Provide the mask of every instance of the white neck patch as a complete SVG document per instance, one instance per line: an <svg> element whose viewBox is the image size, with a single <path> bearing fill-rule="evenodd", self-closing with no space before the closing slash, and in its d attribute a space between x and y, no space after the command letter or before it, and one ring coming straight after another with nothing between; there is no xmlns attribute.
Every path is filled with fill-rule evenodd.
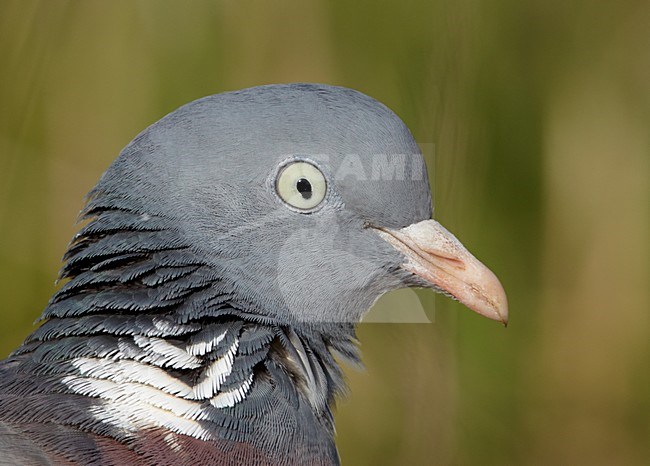
<svg viewBox="0 0 650 466"><path fill-rule="evenodd" d="M224 390L220 389L231 375L239 345L239 339L236 334L223 355L213 360L209 357L212 351L223 350L221 345L229 329L215 336L210 334L209 339L188 343L184 346L170 343L164 339L139 336L119 339L116 351L109 357L78 357L70 362L79 372L65 377L61 380L72 392L89 397L98 398L102 401L90 409L97 420L133 434L143 429L158 427L203 440L211 438L211 434L199 421L210 420L210 411L233 407L245 399L253 383L252 372L240 382ZM173 375L168 369L188 369L201 371L195 384L191 385Z"/></svg>

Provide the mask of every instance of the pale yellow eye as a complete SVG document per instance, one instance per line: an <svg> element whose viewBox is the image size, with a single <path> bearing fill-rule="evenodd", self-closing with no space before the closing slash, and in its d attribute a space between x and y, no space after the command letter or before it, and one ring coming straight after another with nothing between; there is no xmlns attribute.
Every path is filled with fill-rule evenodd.
<svg viewBox="0 0 650 466"><path fill-rule="evenodd" d="M300 161L289 163L289 164L282 168L276 180L276 190L281 199L291 206L301 210L310 210L316 207L322 202L325 197L327 189L327 183L325 178L321 171L311 163Z"/></svg>

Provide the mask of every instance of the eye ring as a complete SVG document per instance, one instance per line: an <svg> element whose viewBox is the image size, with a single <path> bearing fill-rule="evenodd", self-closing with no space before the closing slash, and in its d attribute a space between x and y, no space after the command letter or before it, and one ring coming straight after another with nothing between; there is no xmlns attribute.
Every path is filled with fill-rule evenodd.
<svg viewBox="0 0 650 466"><path fill-rule="evenodd" d="M277 175L275 185L276 192L282 201L290 207L296 209L302 213L306 213L313 212L317 207L321 205L326 196L328 188L326 178L320 169L312 163L304 160L293 160L281 167Z"/></svg>

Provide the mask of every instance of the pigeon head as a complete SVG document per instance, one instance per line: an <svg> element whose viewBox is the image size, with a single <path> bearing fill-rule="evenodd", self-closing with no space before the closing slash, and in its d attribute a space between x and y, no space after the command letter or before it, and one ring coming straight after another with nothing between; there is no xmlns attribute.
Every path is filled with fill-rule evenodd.
<svg viewBox="0 0 650 466"><path fill-rule="evenodd" d="M11 459L33 454L83 464L171 464L338 465L331 405L344 386L343 375L334 354L358 361L353 326L383 293L406 286L428 287L452 296L480 314L507 323L507 306L504 291L495 276L434 219L425 162L407 127L387 107L356 91L323 85L295 84L265 86L203 98L176 110L138 135L121 153L89 195L82 217L86 221L67 249L61 274L65 282L46 306L41 325L8 360L0 362L0 444ZM28 450L1 437L7 430L27 437Z"/></svg>
<svg viewBox="0 0 650 466"><path fill-rule="evenodd" d="M295 84L265 86L207 97L185 105L145 130L123 151L92 192L89 208L124 209L140 213L144 226L149 218L164 219L167 227L218 273L221 285L231 296L230 301L256 315L286 323L358 322L375 301L387 291L406 286L428 286L451 295L482 314L505 322L507 315L505 297L496 278L472 257L449 232L433 221L430 191L423 156L406 126L390 109L364 94L344 88L321 85Z"/></svg>

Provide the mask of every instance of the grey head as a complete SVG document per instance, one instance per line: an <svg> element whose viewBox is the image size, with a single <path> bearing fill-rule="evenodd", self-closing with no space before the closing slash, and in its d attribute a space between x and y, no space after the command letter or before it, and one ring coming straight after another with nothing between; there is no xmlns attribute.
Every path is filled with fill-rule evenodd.
<svg viewBox="0 0 650 466"><path fill-rule="evenodd" d="M409 130L399 118L384 105L358 91L313 83L264 86L207 97L185 105L142 132L122 153L93 190L90 210L100 205L128 209L163 218L197 254L217 269L235 300L254 313L287 323L358 322L380 295L393 289L405 286L444 286L404 268L404 251L392 244L385 234L432 218L431 196L423 157ZM300 180L307 191L299 194L299 186L288 186L303 202L309 196L307 208L283 198L278 185L283 174L295 184ZM304 163L315 169L304 175ZM322 177L322 185L308 177ZM290 168L301 176L288 174Z"/></svg>
<svg viewBox="0 0 650 466"><path fill-rule="evenodd" d="M354 325L384 292L407 286L428 287L454 297L482 315L507 323L507 301L499 280L432 217L431 197L423 156L408 129L392 111L373 99L351 89L313 84L268 85L207 97L185 105L146 129L125 148L91 192L82 216L87 222L69 245L61 275L65 282L43 311L43 323L8 360L0 362L0 445L9 448L13 441L3 441L2 430L29 437L32 454L76 459L84 464L113 455L105 464L196 464L197 457L215 464L271 465L338 464L330 406L345 384L334 353L355 360ZM24 448L14 447L8 454L23 455ZM70 438L85 439L81 448Z"/></svg>

